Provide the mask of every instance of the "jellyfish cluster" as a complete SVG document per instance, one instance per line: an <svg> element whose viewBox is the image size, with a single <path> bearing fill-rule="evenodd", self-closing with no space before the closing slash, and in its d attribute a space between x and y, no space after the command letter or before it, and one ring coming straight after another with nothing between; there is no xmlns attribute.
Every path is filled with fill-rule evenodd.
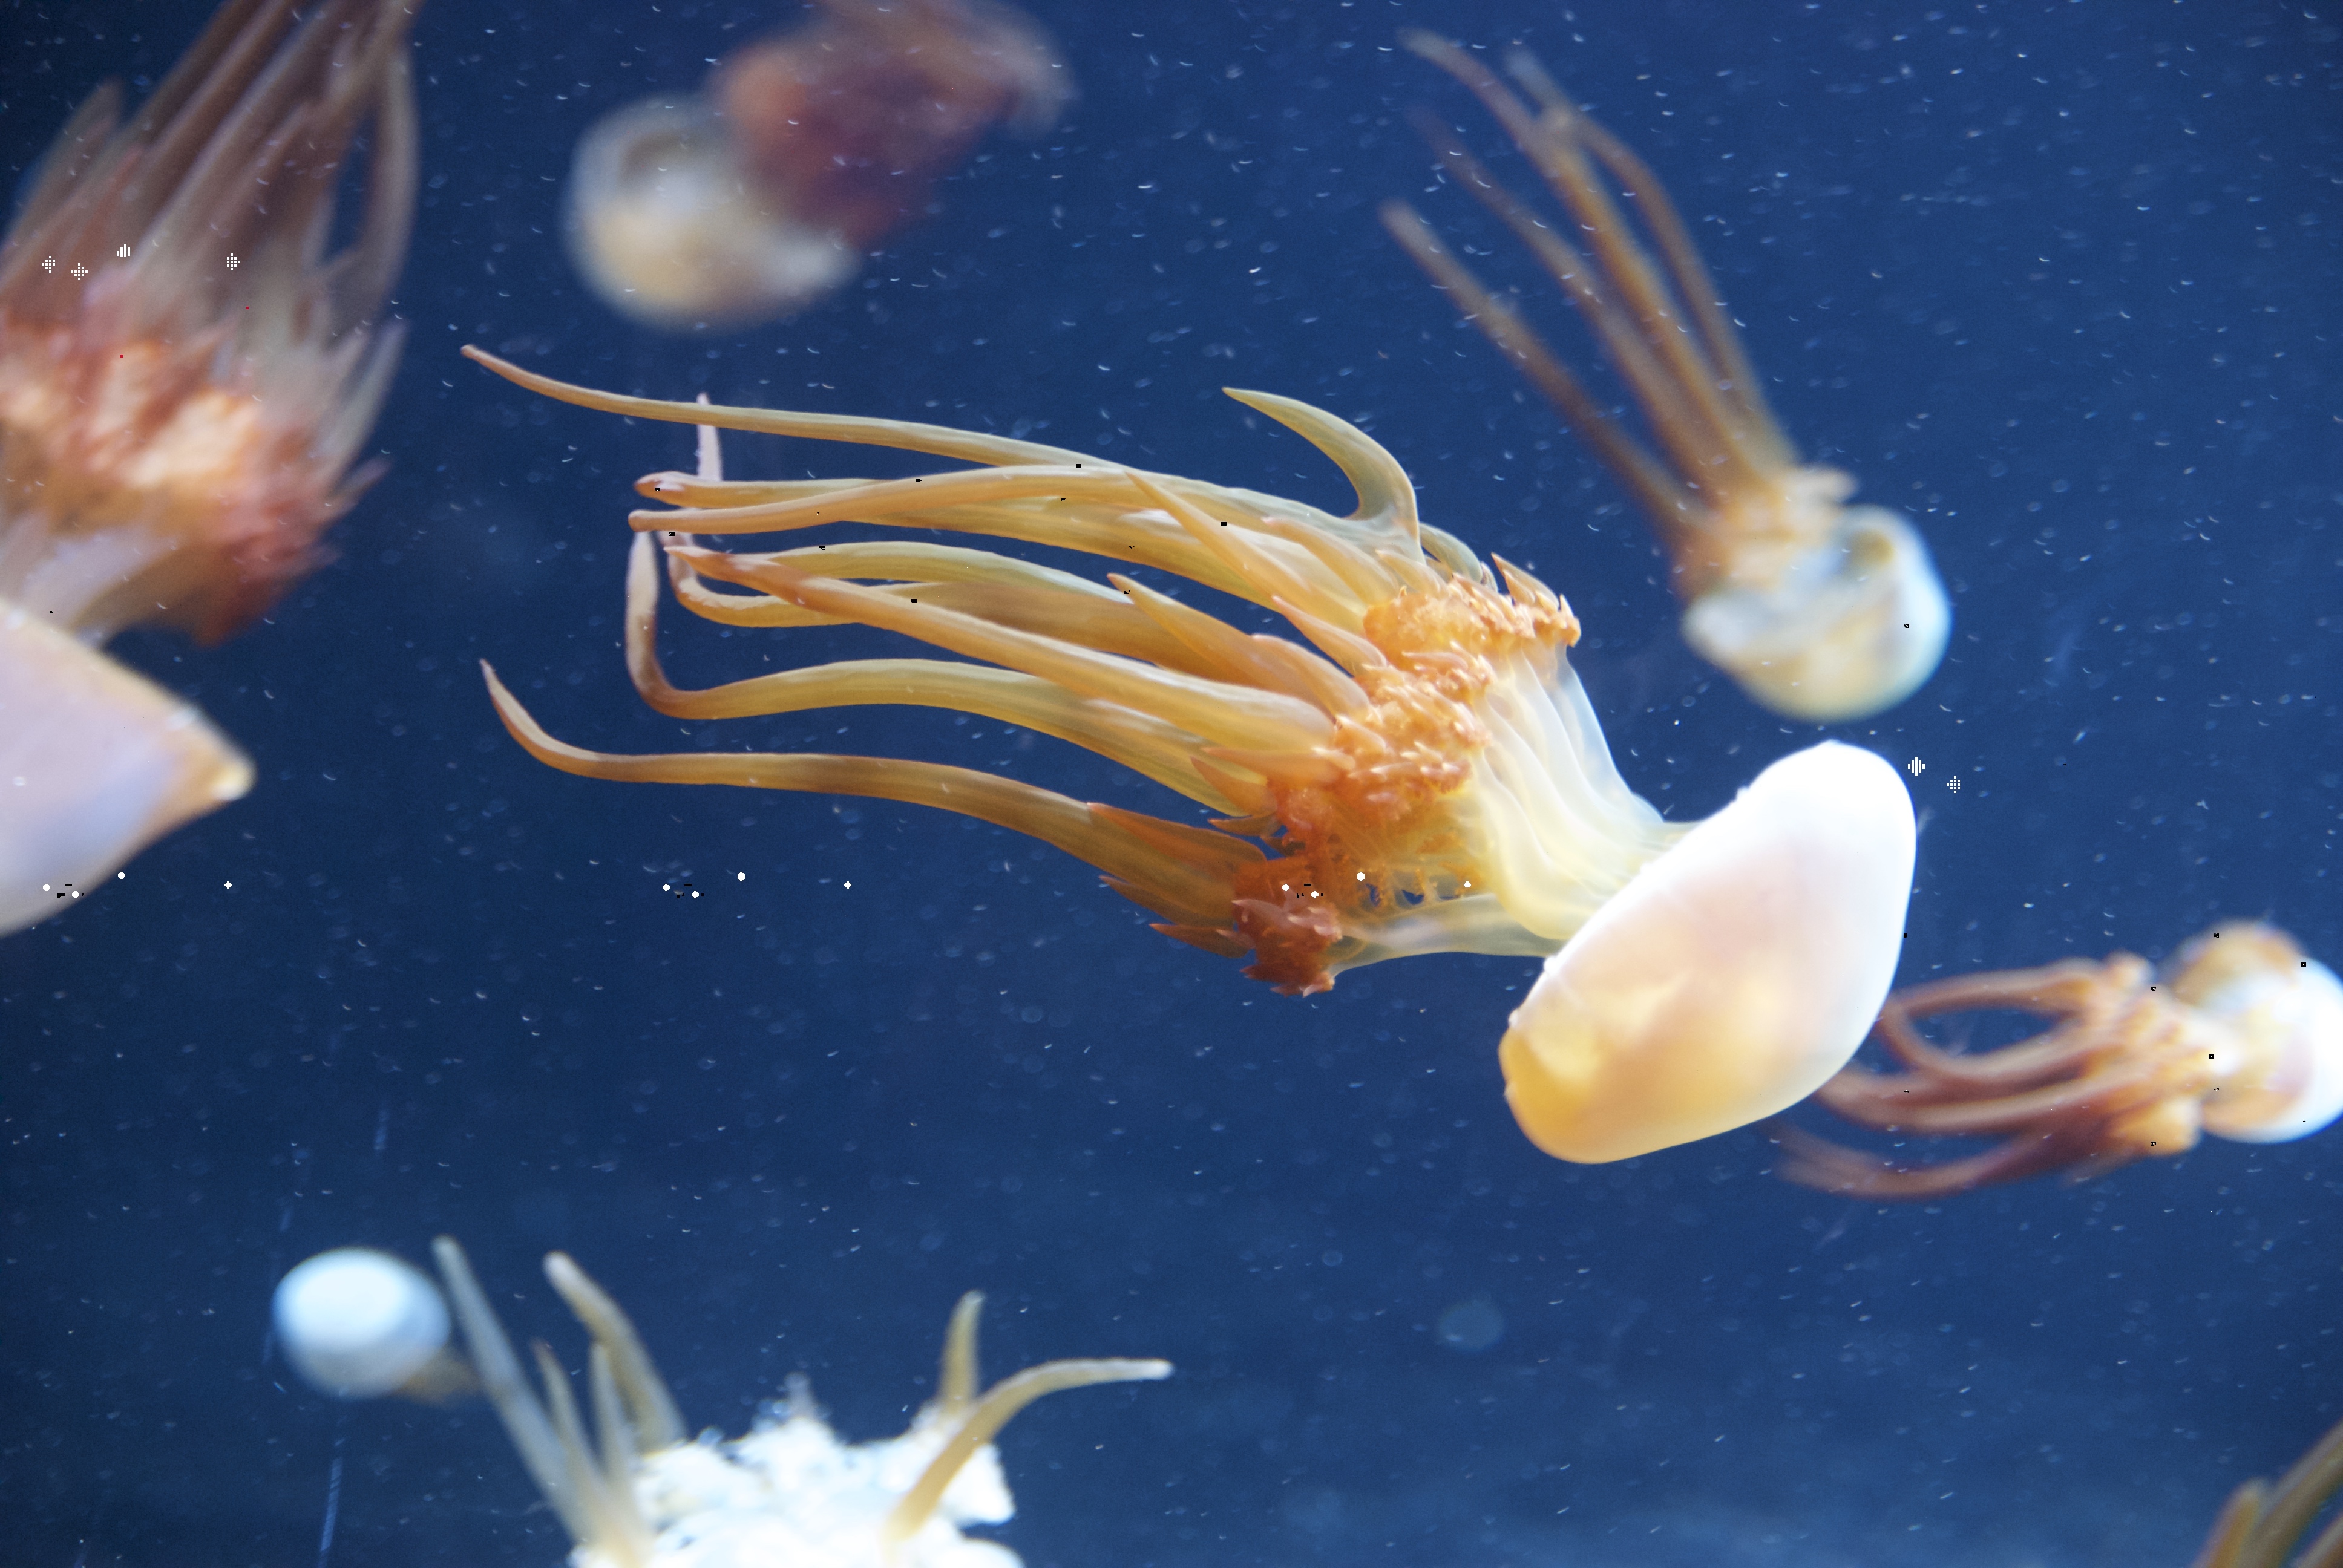
<svg viewBox="0 0 2343 1568"><path fill-rule="evenodd" d="M1878 754L1836 739L1785 749L1705 820L1670 822L1622 774L1572 661L1583 628L1564 592L1426 519L1399 460L1354 423L1272 391L1229 396L1315 447L1351 486L1349 511L942 424L637 397L563 382L468 347L486 371L564 405L693 428L697 465L641 478L623 588L623 658L636 691L658 713L704 721L881 704L982 717L1081 747L1186 802L1187 817L1076 799L1007 775L895 758L792 751L604 752L557 736L484 664L485 702L531 758L580 779L867 797L944 809L1029 836L1087 864L1167 936L1291 997L1326 992L1354 970L1445 952L1540 961L1493 1050L1521 1133L1560 1161L1612 1163L1810 1110L1850 1125L1861 1147L1775 1121L1783 1178L1867 1200L1929 1200L2054 1172L2083 1178L2219 1137L2260 1143L2312 1135L2343 1114L2343 981L2272 925L2224 922L2157 969L2127 953L1896 989L1918 836L1907 786ZM135 115L107 88L75 115L31 179L0 261L0 933L54 915L162 834L247 791L255 765L193 706L103 651L126 627L161 624L212 643L245 628L326 557L325 534L380 471L359 459L401 347L385 305L405 256L419 169L407 6L396 0L233 0ZM1443 169L1529 250L1575 310L1645 429L1639 439L1527 319L1406 204L1383 209L1388 233L1554 407L1646 516L1669 556L1685 641L1777 715L1819 724L1876 715L1924 688L1947 645L1950 603L1916 527L1794 449L1684 225L1648 166L1519 52L1502 76L1458 44L1411 32L1404 45L1473 94L1536 171L1566 222L1508 190L1443 121L1416 117ZM334 1398L486 1399L584 1568L792 1563L843 1568L1016 1568L1008 1547L967 1532L1012 1516L994 1436L1042 1393L1171 1374L1154 1359L1054 1361L981 1386L972 1292L951 1314L933 1395L895 1439L846 1442L795 1377L743 1436L692 1432L631 1321L568 1255L546 1257L545 1277L590 1336L584 1394L541 1342L530 1379L460 1246L438 1240L436 1280L389 1252L339 1248L287 1272L275 1297L276 1342L304 1381ZM606 302L641 323L695 330L773 318L837 288L993 127L1045 129L1069 99L1066 66L1035 24L985 0L822 0L812 21L726 59L703 90L623 108L583 139L566 200L576 259ZM661 662L659 610L668 598L708 624L761 634L852 626L905 639L916 652L761 668L710 689L676 686ZM2276 1485L2240 1487L2198 1561L2217 1568L2275 1568L2343 1480L2343 1428ZM728 478L718 431L912 453L942 465L903 477ZM1975 1050L1922 1023L1994 1010L2043 1020L2016 1044ZM119 233L123 252L93 270L54 266ZM2334 1528L2304 1563L2343 1563Z"/></svg>

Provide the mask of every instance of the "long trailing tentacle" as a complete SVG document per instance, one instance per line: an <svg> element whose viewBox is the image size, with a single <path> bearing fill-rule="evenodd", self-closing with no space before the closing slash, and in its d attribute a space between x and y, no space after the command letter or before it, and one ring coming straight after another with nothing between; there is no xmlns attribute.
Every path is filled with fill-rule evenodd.
<svg viewBox="0 0 2343 1568"><path fill-rule="evenodd" d="M1418 31L1403 35L1404 45L1473 92L1528 156L1584 234L1598 265L1587 269L1566 243L1513 202L1493 199L1499 187L1486 177L1467 186L1537 251L1583 309L1654 416L1664 439L1674 423L1690 449L1706 447L1705 458L1684 476L1706 489L1707 470L1722 467L1726 487L1755 483L1795 462L1768 415L1733 390L1748 364L1735 343L1718 357L1715 333L1733 331L1714 302L1715 289L1664 193L1644 166L1533 69L1523 84L1541 90L1543 112L1535 114L1471 55L1435 35ZM1628 186L1668 261L1658 261L1638 243L1632 226L1592 166L1599 160L1622 177L1646 176ZM1514 55L1515 75L1523 76L1523 56ZM1706 297L1706 313L1690 301Z"/></svg>
<svg viewBox="0 0 2343 1568"><path fill-rule="evenodd" d="M1178 926L1216 929L1227 926L1231 888L1241 871L1267 859L1257 848L1232 836L1074 799L1032 786L966 769L918 761L809 753L707 753L621 756L572 747L546 732L484 662L482 668L498 712L516 741L542 763L580 776L620 781L710 784L867 797L924 805L973 817L1047 842L1101 869L1117 890Z"/></svg>
<svg viewBox="0 0 2343 1568"><path fill-rule="evenodd" d="M1461 316L1476 327L1555 405L1574 431L1593 448L1645 513L1675 535L1704 525L1705 509L1673 473L1607 416L1577 377L1517 310L1492 292L1455 256L1415 210L1406 203L1392 200L1380 208L1385 228L1433 279L1450 293Z"/></svg>

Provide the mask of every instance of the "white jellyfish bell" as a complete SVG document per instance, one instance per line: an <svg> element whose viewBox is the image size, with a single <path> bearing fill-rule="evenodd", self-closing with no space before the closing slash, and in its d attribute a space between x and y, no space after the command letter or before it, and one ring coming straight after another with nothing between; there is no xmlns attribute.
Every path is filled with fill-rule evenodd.
<svg viewBox="0 0 2343 1568"><path fill-rule="evenodd" d="M1865 1036L1894 979L1916 850L1910 799L1891 766L1871 751L1828 742L1775 761L1721 812L1701 822L1607 901L1547 964L1512 1019L1500 1050L1509 1104L1531 1141L1557 1157L1583 1162L1614 1161L1717 1134L1779 1112L1815 1091L1845 1064Z"/></svg>
<svg viewBox="0 0 2343 1568"><path fill-rule="evenodd" d="M449 1347L450 1316L444 1298L432 1280L404 1260L373 1248L353 1247L332 1250L307 1260L286 1275L275 1293L273 1313L277 1340L289 1363L312 1387L337 1398L357 1400L399 1394L433 1400L474 1385L470 1372Z"/></svg>

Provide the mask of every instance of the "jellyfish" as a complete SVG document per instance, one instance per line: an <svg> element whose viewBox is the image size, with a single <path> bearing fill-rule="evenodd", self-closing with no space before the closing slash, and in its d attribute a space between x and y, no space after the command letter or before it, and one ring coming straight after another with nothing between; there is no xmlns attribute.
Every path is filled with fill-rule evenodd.
<svg viewBox="0 0 2343 1568"><path fill-rule="evenodd" d="M799 28L739 49L712 73L703 93L649 99L604 116L579 140L568 188L567 226L578 266L599 298L629 319L665 329L750 325L790 315L824 297L859 272L863 254L926 209L934 180L957 167L995 124L1029 136L1046 131L1071 94L1071 80L1041 28L1011 6L979 0L820 0L820 15Z"/></svg>
<svg viewBox="0 0 2343 1568"><path fill-rule="evenodd" d="M405 255L417 176L416 113L405 52L412 8L396 0L327 0L297 15L292 0L230 0L143 107L126 122L119 85L103 87L74 116L35 171L0 251L0 933L47 918L108 877L154 839L246 792L252 763L193 706L106 657L102 646L126 626L171 625L212 644L245 627L324 558L319 537L380 471L357 459L394 369L400 330L373 326ZM337 195L362 128L372 126L364 205L347 246L332 251Z"/></svg>
<svg viewBox="0 0 2343 1568"><path fill-rule="evenodd" d="M488 669L491 699L514 739L548 765L591 778L846 793L940 807L1033 836L1091 864L1172 937L1220 957L1253 956L1245 973L1289 993L1314 993L1359 965L1442 950L1547 958L1499 1047L1511 1106L1531 1139L1565 1160L1616 1160L1735 1128L1805 1097L1853 1054L1894 977L1913 864L1914 819L1902 779L1875 753L1831 742L1778 759L1717 815L1693 826L1666 821L1621 779L1566 653L1580 629L1566 603L1534 576L1420 521L1411 484L1390 454L1356 427L1304 403L1257 391L1230 395L1317 446L1358 492L1351 515L1011 439L899 421L660 402L575 387L466 349L515 384L587 408L701 426L699 472L651 474L637 489L678 509L636 512L626 588L626 658L638 691L662 714L709 719L870 703L925 706L986 717L1088 748L1206 809L1210 825L1181 822L936 762L810 754L605 755L555 739ZM860 624L929 643L960 659L867 658L779 671L699 691L669 684L655 649L661 554L679 602L708 619L748 628ZM898 447L976 466L890 481L725 482L717 428ZM851 519L907 535L750 553L709 548L700 536L789 532ZM1247 632L1131 574L1143 568L1275 614L1301 638ZM1041 562L923 538L925 532L1001 538L1111 562L1104 581Z"/></svg>
<svg viewBox="0 0 2343 1568"><path fill-rule="evenodd" d="M1004 1523L1014 1511L992 1439L1011 1417L1041 1395L1091 1384L1164 1379L1172 1364L1153 1359L1064 1359L1028 1368L980 1392L976 1343L981 1293L965 1293L950 1318L935 1393L898 1438L844 1444L829 1426L801 1375L743 1437L692 1436L631 1321L567 1254L548 1254L544 1273L592 1338L587 1382L594 1434L579 1411L569 1376L541 1340L533 1347L544 1396L531 1390L513 1348L458 1243L443 1236L433 1247L447 1297L405 1261L367 1249L341 1249L305 1261L279 1287L277 1319L290 1361L320 1389L341 1397L411 1390L409 1364L446 1357L449 1298L475 1372L544 1499L574 1540L577 1568L679 1568L709 1563L820 1563L840 1568L1019 1568L1020 1559L1003 1544L962 1534L964 1525Z"/></svg>
<svg viewBox="0 0 2343 1568"><path fill-rule="evenodd" d="M1530 248L1576 308L1626 385L1663 455L1655 455L1615 421L1511 302L1492 294L1405 202L1382 208L1385 227L1503 355L1550 400L1645 514L1671 557L1685 640L1761 704L1788 718L1822 724L1866 718L1903 701L1936 669L1950 630L1949 605L1924 541L1904 516L1875 505L1848 505L1855 481L1841 470L1802 463L1768 407L1755 370L1681 218L1649 167L1622 142L1571 103L1526 51L1513 53L1508 67L1535 109L1463 49L1428 33L1405 32L1405 45L1471 89L1529 158L1569 216L1556 226L1508 190L1434 117L1415 117L1447 172ZM1650 245L1606 186L1605 176L1624 189Z"/></svg>
<svg viewBox="0 0 2343 1568"><path fill-rule="evenodd" d="M2216 927L2185 945L2162 975L2131 953L1935 980L1891 995L1876 1021L1879 1037L1906 1070L1885 1074L1850 1066L1821 1087L1816 1101L1858 1126L1906 1137L1998 1140L1984 1152L1907 1168L1788 1127L1778 1131L1786 1158L1779 1174L1804 1185L1876 1199L1926 1200L2060 1170L2084 1180L2142 1159L2176 1157L2195 1146L2202 1132L2248 1142L2287 1141L2321 1131L2343 1112L2343 983L2277 928L2250 922ZM1917 1019L1992 1010L2019 1011L2052 1021L2041 1033L1999 1050L1970 1054L1929 1043L1915 1027Z"/></svg>

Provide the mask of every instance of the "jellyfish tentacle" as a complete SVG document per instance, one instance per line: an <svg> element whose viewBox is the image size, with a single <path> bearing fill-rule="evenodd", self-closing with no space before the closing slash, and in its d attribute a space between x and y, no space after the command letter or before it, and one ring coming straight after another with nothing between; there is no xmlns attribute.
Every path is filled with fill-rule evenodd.
<svg viewBox="0 0 2343 1568"><path fill-rule="evenodd" d="M935 807L985 820L1051 844L1104 871L1125 896L1177 923L1210 926L1225 917L1230 888L1238 871L1264 859L1259 849L1226 835L1150 819L1154 836L1142 838L1123 822L1121 813L993 775L942 764L811 753L702 753L627 756L592 751L560 741L542 729L484 662L491 699L514 739L542 763L584 777L622 781L710 784L867 797ZM1164 853L1167 842L1183 847L1180 858Z"/></svg>
<svg viewBox="0 0 2343 1568"><path fill-rule="evenodd" d="M628 670L637 690L653 709L670 717L699 719L768 715L834 706L906 705L948 708L1022 726L1098 752L1214 809L1230 809L1236 799L1199 772L1193 762L1200 738L1171 722L1121 704L1098 701L1037 676L972 664L899 658L847 661L759 676L705 689L680 689L669 681L656 652L657 590L649 536L637 535L629 565L625 644Z"/></svg>
<svg viewBox="0 0 2343 1568"><path fill-rule="evenodd" d="M1757 485L1789 458L1782 442L1751 429L1740 408L1718 387L1726 376L1708 358L1697 313L1674 297L1651 257L1633 239L1624 215L1589 166L1583 114L1566 104L1537 116L1472 55L1436 35L1416 32L1403 37L1412 52L1439 66L1474 94L1532 161L1592 245L1598 266L1536 218L1443 130L1433 145L1467 190L1525 244L1582 308L1643 406L1652 411L1654 434L1672 450L1681 477L1704 492Z"/></svg>
<svg viewBox="0 0 2343 1568"><path fill-rule="evenodd" d="M974 617L903 600L859 586L805 578L789 583L776 569L776 584L793 601L872 627L903 633L943 648L1051 679L1081 695L1138 705L1219 746L1274 749L1294 736L1319 745L1333 737L1328 716L1313 703L1280 693L1155 668L1130 658L1103 654L1035 634L991 625Z"/></svg>
<svg viewBox="0 0 2343 1568"><path fill-rule="evenodd" d="M861 584L870 591L966 615L1005 628L1056 637L1201 678L1246 684L1258 658L1237 662L1207 654L1177 638L1116 588L1072 578L1084 591L1070 591L1026 563L971 551L961 553L1031 572L960 570L955 563L925 563L933 576ZM854 581L883 575L855 561L840 561L817 548L765 555L733 554L670 544L669 558L681 557L691 578L706 578L759 590L754 596L696 593L687 608L723 623L781 628L858 624L838 615L806 608L765 588L802 579Z"/></svg>
<svg viewBox="0 0 2343 1568"><path fill-rule="evenodd" d="M1130 605L1166 631L1209 669L1211 678L1277 691L1307 702L1333 717L1354 713L1369 706L1366 695L1357 683L1323 660L1316 659L1276 638L1242 634L1218 619L1118 574L1111 574L1108 581L1126 595Z"/></svg>
<svg viewBox="0 0 2343 1568"><path fill-rule="evenodd" d="M1395 200L1384 203L1379 212L1387 231L1437 285L1450 294L1461 317L1481 330L1562 413L1570 428L1589 446L1666 537L1673 554L1692 548L1691 533L1706 527L1706 512L1692 492L1606 413L1566 365L1513 307L1492 293L1440 240L1428 223L1408 204Z"/></svg>
<svg viewBox="0 0 2343 1568"><path fill-rule="evenodd" d="M1721 294L1664 186L1643 158L1599 122L1579 111L1531 52L1517 48L1507 53L1506 67L1549 118L1567 116L1570 131L1608 168L1638 209L1665 263L1675 297L1690 309L1708 366L1721 374L1717 388L1741 408L1740 427L1764 467L1780 467L1795 462L1795 454L1782 437L1740 335L1720 305Z"/></svg>
<svg viewBox="0 0 2343 1568"><path fill-rule="evenodd" d="M565 1252L548 1252L542 1264L548 1282L608 1357L617 1389L624 1399L631 1429L644 1449L662 1448L687 1441L689 1432L672 1394L630 1321L611 1298Z"/></svg>
<svg viewBox="0 0 2343 1568"><path fill-rule="evenodd" d="M630 417L850 444L892 447L987 466L1035 465L1072 467L1095 460L1080 452L1018 439L907 421L665 400L619 394L568 383L528 369L475 346L466 345L459 350L465 357L513 384L559 402Z"/></svg>
<svg viewBox="0 0 2343 1568"><path fill-rule="evenodd" d="M910 1539L933 1513L953 1477L1020 1410L1046 1394L1099 1383L1157 1380L1171 1375L1171 1363L1158 1360L1100 1359L1055 1361L1025 1369L986 1391L912 1487L897 1502L881 1528L881 1540L893 1544Z"/></svg>
<svg viewBox="0 0 2343 1568"><path fill-rule="evenodd" d="M587 1541L590 1521L577 1494L559 1434L541 1401L529 1387L511 1343L462 1251L451 1237L435 1239L433 1253L472 1362L479 1375L484 1392L499 1417L539 1492L575 1540Z"/></svg>
<svg viewBox="0 0 2343 1568"><path fill-rule="evenodd" d="M1353 487L1357 502L1348 519L1373 530L1387 530L1412 548L1420 545L1418 513L1413 486L1393 456L1353 425L1299 400L1259 391L1223 387L1224 395L1265 415L1300 435L1333 462Z"/></svg>

